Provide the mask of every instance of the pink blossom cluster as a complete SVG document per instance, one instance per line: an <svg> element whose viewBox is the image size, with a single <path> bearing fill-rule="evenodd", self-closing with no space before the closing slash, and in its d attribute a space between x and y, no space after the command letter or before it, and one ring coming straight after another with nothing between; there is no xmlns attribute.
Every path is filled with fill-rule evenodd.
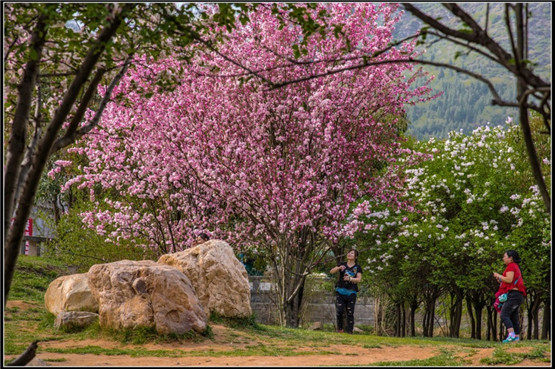
<svg viewBox="0 0 555 369"><path fill-rule="evenodd" d="M120 98L108 105L98 128L88 135L81 147L72 150L86 156L89 161L82 174L66 183L66 187L78 183L81 188L98 186L118 196L118 201L107 200L108 209L97 200L98 209L83 214L84 223L115 241L119 237L144 239L146 246L168 250L188 248L197 231L208 231L233 243L298 245L307 234L316 242L333 241L355 230L344 227L350 204L363 196L400 206L404 166L420 158L401 148L397 124L405 105L429 97L428 85L413 86L417 80L406 76L413 68L408 64L388 64L340 73L271 90L261 78L249 74L251 79L239 80L237 76L245 73L245 67L267 80L278 82L323 72L335 68L328 62L303 63L363 55L385 48L391 40L392 30L400 15L396 4L352 3L318 4L315 14L324 8L332 15L332 22L341 22L353 48L347 55L342 49L347 45L330 35L310 37L307 44L308 53L295 62L290 45L298 41L302 32L294 22L280 29L278 20L266 7L260 7L251 16L251 22L234 30L216 53L207 49L186 66L176 56L154 64L142 57L122 80L114 92ZM155 83L162 74L177 76L180 82L174 91L159 91ZM380 55L380 59L414 56L414 44L409 43ZM148 98L139 90L157 92ZM376 169L384 163L389 165L385 171ZM358 62L346 60L342 65Z"/></svg>

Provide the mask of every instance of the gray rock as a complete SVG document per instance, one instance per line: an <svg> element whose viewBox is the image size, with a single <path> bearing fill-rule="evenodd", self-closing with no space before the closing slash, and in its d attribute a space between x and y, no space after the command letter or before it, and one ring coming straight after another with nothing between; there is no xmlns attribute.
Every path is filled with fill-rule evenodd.
<svg viewBox="0 0 555 369"><path fill-rule="evenodd" d="M81 328L90 325L98 319L99 315L95 313L86 311L63 311L58 314L54 324L55 327L59 329L69 329L77 327Z"/></svg>
<svg viewBox="0 0 555 369"><path fill-rule="evenodd" d="M319 321L315 321L317 322L313 322L308 328L308 330L319 330L323 329L323 323Z"/></svg>

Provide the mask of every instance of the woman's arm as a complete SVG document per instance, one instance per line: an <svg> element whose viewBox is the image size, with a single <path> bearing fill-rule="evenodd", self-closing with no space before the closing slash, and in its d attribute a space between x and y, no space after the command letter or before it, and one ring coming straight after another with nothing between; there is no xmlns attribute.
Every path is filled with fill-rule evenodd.
<svg viewBox="0 0 555 369"><path fill-rule="evenodd" d="M330 274L334 274L338 272L338 271L342 269L341 266L342 268L341 264L340 266L333 267L330 271Z"/></svg>
<svg viewBox="0 0 555 369"><path fill-rule="evenodd" d="M512 271L508 271L506 276L504 277L501 275L497 273L494 273L494 276L499 282L512 283L514 278L514 272Z"/></svg>
<svg viewBox="0 0 555 369"><path fill-rule="evenodd" d="M362 277L361 274L362 273L357 273L356 277L354 278L350 277L347 279L346 280L350 282L357 283L359 283L360 282ZM344 276L347 277L349 276Z"/></svg>

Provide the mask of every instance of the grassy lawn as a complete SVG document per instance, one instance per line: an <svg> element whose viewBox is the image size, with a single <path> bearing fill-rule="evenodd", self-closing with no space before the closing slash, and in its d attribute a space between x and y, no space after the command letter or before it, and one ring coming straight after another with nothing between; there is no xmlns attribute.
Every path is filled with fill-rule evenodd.
<svg viewBox="0 0 555 369"><path fill-rule="evenodd" d="M170 358L207 356L216 358L257 356L274 357L326 355L362 356L373 350L395 352L396 348L409 346L434 351L434 356L428 359L416 360L373 362L377 366L455 366L468 365L472 357L481 350L488 350L489 354L473 365L512 365L527 360L540 364L551 360L550 341L525 341L507 346L498 342L440 337L429 338L419 337L387 337L361 333L351 335L325 331L315 331L257 324L253 318L236 320L212 316L209 328L203 334L193 333L182 335L159 335L151 329L140 329L116 332L103 329L96 323L79 332L64 332L53 328L54 316L44 308L43 296L49 283L60 275L67 274L63 266L42 258L20 256L9 298L12 302L4 312L4 347L6 355L20 355L33 340L40 339L38 353L117 355L127 355L131 357L163 357ZM85 340L101 340L105 345L77 343ZM48 359L53 363L66 361L62 358ZM63 345L52 345L53 341L63 341ZM213 331L214 326L219 328L217 336ZM195 349L195 344L203 345L202 349Z"/></svg>

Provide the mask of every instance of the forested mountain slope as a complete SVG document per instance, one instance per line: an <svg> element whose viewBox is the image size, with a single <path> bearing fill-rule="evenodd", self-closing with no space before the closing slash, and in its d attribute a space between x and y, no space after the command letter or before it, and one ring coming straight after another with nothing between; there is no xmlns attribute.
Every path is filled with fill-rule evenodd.
<svg viewBox="0 0 555 369"><path fill-rule="evenodd" d="M430 86L436 91L444 91L443 95L430 102L407 108L407 115L410 122L408 133L420 139L431 137L445 137L449 131L462 129L467 132L488 122L492 125L503 124L508 115L516 117L516 108L496 107L489 105L492 97L485 84L467 76L448 69L423 66L423 68L437 76ZM516 81L504 68L476 53L462 55L455 59L456 51L465 49L445 41L440 41L425 50L422 59L452 63L483 75L492 81L503 98L514 98ZM529 3L530 18L529 23L529 36L530 40L529 59L537 64L534 69L544 78L551 79L551 30L552 8L550 3ZM504 19L504 5L500 3L490 3L490 18L488 33L506 49L510 51ZM451 27L458 29L464 26L440 4L435 3L416 3L415 7L441 18L441 22ZM395 39L400 39L418 31L424 25L409 13L405 12L396 29ZM463 3L458 4L482 24L485 24L486 3Z"/></svg>

